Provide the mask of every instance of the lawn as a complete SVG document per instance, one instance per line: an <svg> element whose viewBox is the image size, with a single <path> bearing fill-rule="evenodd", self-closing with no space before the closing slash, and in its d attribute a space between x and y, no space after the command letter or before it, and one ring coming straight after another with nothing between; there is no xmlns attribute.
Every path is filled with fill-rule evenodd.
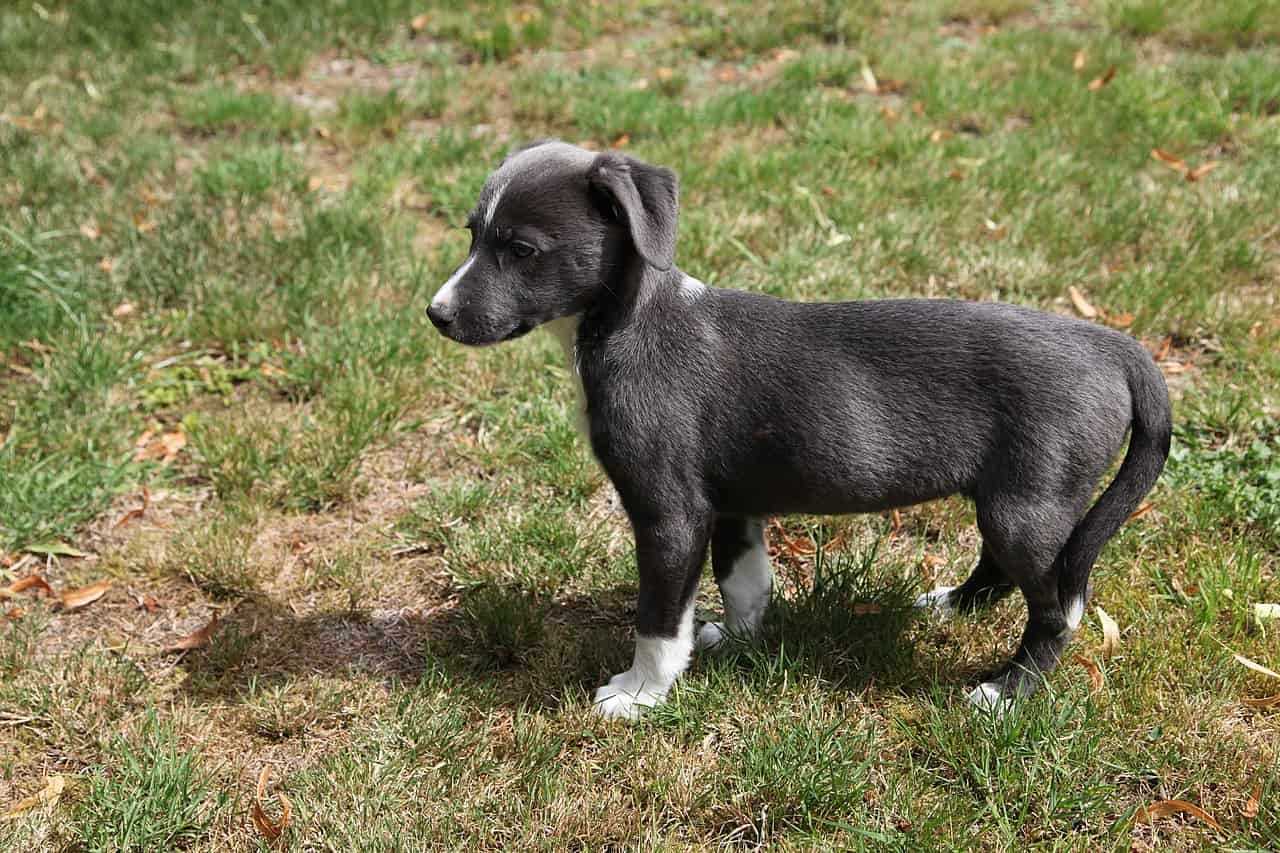
<svg viewBox="0 0 1280 853"><path fill-rule="evenodd" d="M352 0L48 0L0 8L0 588L0 788L0 849L559 849L1280 849L1280 696L1280 681L1236 660L1279 668L1280 589L1280 4L1259 0L909 0L905 2L467 3ZM975 715L963 695L1016 645L1024 607L1015 597L984 617L937 623L905 606L921 590L963 579L977 556L973 509L959 498L872 517L776 519L769 532L778 586L762 644L698 657L668 703L634 726L593 716L590 691L629 664L636 581L627 521L574 425L573 394L557 343L547 334L477 351L444 341L426 320L427 301L467 252L465 219L487 174L515 144L544 136L631 153L679 172L683 204L677 263L707 283L811 300L927 296L1008 301L1104 322L1140 337L1163 368L1175 403L1175 446L1161 482L1099 560L1093 601L1119 625L1119 644L1107 644L1094 607L1047 690L1004 719ZM1210 818L1146 808L1170 799L1200 807ZM707 572L699 613L714 617L720 604Z"/></svg>

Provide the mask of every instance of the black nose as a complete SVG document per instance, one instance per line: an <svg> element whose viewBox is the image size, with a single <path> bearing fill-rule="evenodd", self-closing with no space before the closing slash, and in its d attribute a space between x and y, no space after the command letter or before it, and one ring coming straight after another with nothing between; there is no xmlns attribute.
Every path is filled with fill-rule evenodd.
<svg viewBox="0 0 1280 853"><path fill-rule="evenodd" d="M433 303L429 307L427 312L430 320L437 328L443 328L451 323L455 318L457 314L455 309L446 305L440 305Z"/></svg>

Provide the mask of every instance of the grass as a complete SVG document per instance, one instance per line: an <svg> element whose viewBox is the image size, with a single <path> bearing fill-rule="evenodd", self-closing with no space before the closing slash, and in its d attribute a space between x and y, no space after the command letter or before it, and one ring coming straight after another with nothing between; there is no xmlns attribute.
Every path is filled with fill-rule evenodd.
<svg viewBox="0 0 1280 853"><path fill-rule="evenodd" d="M299 849L626 848L1267 850L1280 845L1276 710L1243 704L1278 688L1235 662L1232 652L1280 669L1280 625L1255 619L1253 604L1280 601L1280 247L1273 215L1280 182L1280 22L1274 5L1253 0L1044 4L1013 0L624 4L371 2L93 2L14 5L0 10L0 552L6 575L40 571L60 590L109 579L105 598L74 613L24 593L0 614L0 809L65 776L61 802L0 825L4 849L252 849L260 843L247 811L262 767L294 805L282 845ZM771 533L779 591L761 643L698 659L669 702L637 727L606 724L589 714L590 690L627 664L636 579L626 520L574 429L573 401L555 342L540 336L479 352L446 344L426 322L425 303L466 252L462 223L487 173L513 143L551 135L601 148L618 145L681 173L680 265L707 282L812 300L907 295L1006 300L1069 314L1071 288L1160 354L1175 401L1176 446L1147 511L1108 545L1095 576L1095 599L1122 627L1119 653L1103 660L1093 613L1070 652L1101 668L1101 689L1069 658L1043 695L1006 720L975 719L962 693L1015 645L1023 607L1011 600L982 620L922 621L903 606L918 589L961 578L976 556L972 510L957 499L881 517L782 519ZM1140 807L1171 798L1207 808L1222 830L1182 817L1136 821ZM206 648L162 651L217 615L221 622ZM1193 182L1150 154L1156 148L1210 172ZM166 459L150 443L177 434L181 446ZM702 614L719 608L707 582Z"/></svg>

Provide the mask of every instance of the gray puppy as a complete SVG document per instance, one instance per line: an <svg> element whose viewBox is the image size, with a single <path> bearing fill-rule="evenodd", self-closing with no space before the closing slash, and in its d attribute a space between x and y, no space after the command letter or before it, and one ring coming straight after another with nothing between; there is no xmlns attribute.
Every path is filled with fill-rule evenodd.
<svg viewBox="0 0 1280 853"><path fill-rule="evenodd" d="M679 191L674 173L619 153L593 153L561 142L543 141L512 153L487 181L468 224L473 241L467 258L436 295L427 313L443 335L477 346L512 339L546 322L562 337L579 381L585 426L595 455L616 487L634 530L639 576L634 662L595 692L595 706L602 715L632 718L661 701L688 663L695 641L693 600L708 546L724 606L724 622L703 624L695 640L701 648L757 631L771 596L772 579L763 537L763 518L782 513L835 514L880 511L961 493L974 501L983 543L977 566L965 584L924 594L916 603L949 613L988 604L1017 587L1026 599L1029 620L1014 658L969 695L979 707L1000 712L1052 670L1081 619L1090 592L1089 574L1098 554L1157 480L1169 450L1172 413L1163 377L1144 348L1130 336L1086 322L1003 304L936 300L896 300L807 304L705 285L674 267ZM1129 434L1129 449L1114 480L1090 508L1093 491Z"/></svg>

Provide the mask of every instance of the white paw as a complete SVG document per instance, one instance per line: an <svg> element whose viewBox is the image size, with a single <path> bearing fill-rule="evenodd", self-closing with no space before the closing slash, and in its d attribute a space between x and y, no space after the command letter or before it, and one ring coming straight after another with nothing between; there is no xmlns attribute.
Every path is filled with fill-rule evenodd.
<svg viewBox="0 0 1280 853"><path fill-rule="evenodd" d="M1013 700L1003 696L1000 685L992 682L987 682L981 684L968 694L968 699L977 711L990 714L998 718L1007 713L1013 707Z"/></svg>
<svg viewBox="0 0 1280 853"><path fill-rule="evenodd" d="M611 678L609 683L597 689L593 700L595 712L604 718L615 719L638 720L646 708L658 705L665 699L665 690L660 692L649 687L631 669Z"/></svg>
<svg viewBox="0 0 1280 853"><path fill-rule="evenodd" d="M931 610L934 615L944 619L950 618L953 614L955 609L952 603L950 593L956 588L949 586L939 586L933 590L922 594L915 600L913 607Z"/></svg>
<svg viewBox="0 0 1280 853"><path fill-rule="evenodd" d="M718 646L727 636L723 622L705 622L700 629L695 640L695 649L699 651L711 650Z"/></svg>

